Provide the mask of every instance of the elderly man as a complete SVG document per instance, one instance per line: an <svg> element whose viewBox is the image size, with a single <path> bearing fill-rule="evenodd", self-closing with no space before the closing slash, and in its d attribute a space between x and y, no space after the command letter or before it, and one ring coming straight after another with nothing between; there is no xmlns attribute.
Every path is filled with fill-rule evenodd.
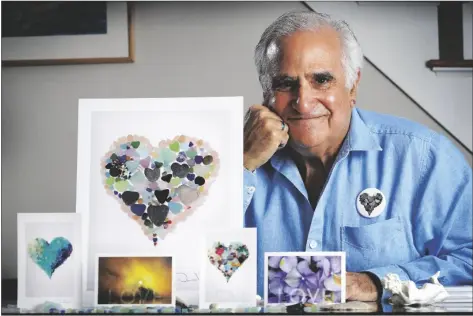
<svg viewBox="0 0 473 316"><path fill-rule="evenodd" d="M263 90L263 105L253 105L247 114L244 133L244 206L245 226L258 228L258 294L263 295L264 253L280 251L346 251L347 277L347 300L375 301L385 294L379 282L387 273L397 273L402 280L411 280L419 284L426 282L435 272L440 271L440 282L445 285L472 284L472 171L462 155L446 138L420 125L401 118L369 112L355 107L363 56L355 36L345 22L334 20L327 15L310 12L284 14L265 30L255 50L255 60Z"/></svg>

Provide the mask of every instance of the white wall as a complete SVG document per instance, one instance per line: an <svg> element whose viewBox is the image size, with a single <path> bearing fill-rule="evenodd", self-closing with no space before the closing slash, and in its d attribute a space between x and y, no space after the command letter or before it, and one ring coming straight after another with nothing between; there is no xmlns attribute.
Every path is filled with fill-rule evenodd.
<svg viewBox="0 0 473 316"><path fill-rule="evenodd" d="M433 120L418 107L404 94L400 91L375 68L367 61L362 74L357 101L357 106L361 108L397 116L404 117L422 124L437 132L449 137L452 142L460 149L471 166L473 165L473 156L452 138L448 136L443 128Z"/></svg>
<svg viewBox="0 0 473 316"><path fill-rule="evenodd" d="M426 61L433 59L438 59L438 38L437 7L436 3L411 3L399 2L365 3L358 4L354 2L306 2L314 10L334 15L347 21L355 32L363 48L366 57L391 79L471 150L473 146L472 141L472 105L473 101L472 90L473 83L471 72L467 75L459 74L438 75L425 66Z"/></svg>
<svg viewBox="0 0 473 316"><path fill-rule="evenodd" d="M244 96L245 106L261 102L261 91L253 62L253 50L262 32L271 22L286 11L307 9L300 2L264 2L192 3L138 2L136 6L136 63L129 64L24 67L2 68L2 140L2 227L2 278L15 278L17 274L16 260L17 256L16 213L63 212L75 212L77 141L77 106L79 98L126 98L212 96ZM368 64L362 76L358 103L360 107L403 116L420 122L442 132L438 127L374 68ZM471 162L471 154L466 158ZM88 183L78 183L84 187Z"/></svg>

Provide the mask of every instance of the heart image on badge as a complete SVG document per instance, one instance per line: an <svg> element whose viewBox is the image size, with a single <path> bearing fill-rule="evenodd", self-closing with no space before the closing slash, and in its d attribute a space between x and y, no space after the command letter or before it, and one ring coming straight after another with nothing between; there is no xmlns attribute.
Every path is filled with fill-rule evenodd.
<svg viewBox="0 0 473 316"><path fill-rule="evenodd" d="M356 203L357 205L357 209L360 214L365 217L370 217L370 218L379 216L384 210L386 205L386 199L383 193L379 190L375 188L369 188L364 190L358 195Z"/></svg>

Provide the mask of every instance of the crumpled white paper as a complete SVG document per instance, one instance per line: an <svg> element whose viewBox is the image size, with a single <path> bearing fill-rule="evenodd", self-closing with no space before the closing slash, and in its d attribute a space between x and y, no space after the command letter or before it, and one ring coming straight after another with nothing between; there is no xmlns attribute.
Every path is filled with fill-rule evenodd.
<svg viewBox="0 0 473 316"><path fill-rule="evenodd" d="M430 278L430 283L425 283L421 288L417 288L416 284L412 281L401 281L398 275L390 273L383 278L382 283L384 288L392 293L390 300L391 305L402 305L406 306L415 304L422 305L432 305L446 299L449 295L443 286L438 280L440 274L440 270Z"/></svg>

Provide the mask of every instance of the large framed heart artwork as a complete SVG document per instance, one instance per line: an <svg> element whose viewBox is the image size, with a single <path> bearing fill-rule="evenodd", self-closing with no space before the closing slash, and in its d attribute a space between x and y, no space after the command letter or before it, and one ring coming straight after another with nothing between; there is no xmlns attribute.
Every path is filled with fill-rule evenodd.
<svg viewBox="0 0 473 316"><path fill-rule="evenodd" d="M18 249L18 308L31 309L47 300L60 304L66 308L81 308L81 302L81 261L82 249L80 213L19 213L17 217Z"/></svg>
<svg viewBox="0 0 473 316"><path fill-rule="evenodd" d="M172 255L175 261L176 283L176 299L188 305L198 305L200 264L199 253L196 241L210 226L226 229L243 227L242 198L242 163L243 97L218 97L214 98L111 99L79 99L78 144L76 210L83 215L83 300L85 305L93 304L95 258L98 253L111 253L125 257L131 253L149 256Z"/></svg>

